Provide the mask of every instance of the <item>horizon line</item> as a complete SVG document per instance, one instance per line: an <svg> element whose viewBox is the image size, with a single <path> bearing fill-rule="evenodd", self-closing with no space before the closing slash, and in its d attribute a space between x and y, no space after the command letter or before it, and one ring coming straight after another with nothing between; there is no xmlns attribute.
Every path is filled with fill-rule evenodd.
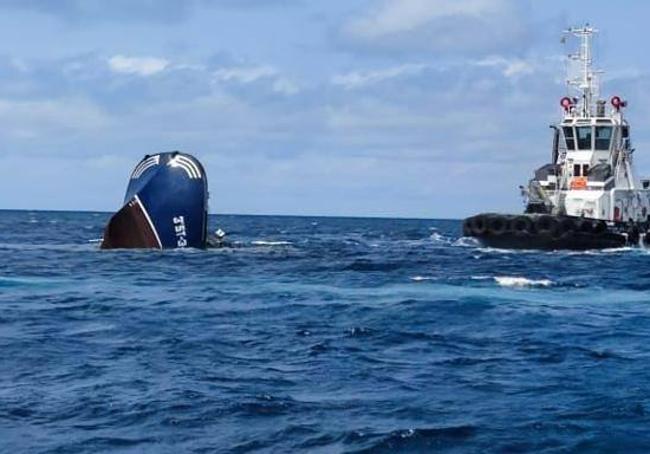
<svg viewBox="0 0 650 454"><path fill-rule="evenodd" d="M381 219L404 220L425 220L448 221L459 221L463 218L438 218L424 217L402 216L374 215L350 215L302 214L272 214L250 213L212 213L208 212L208 216L240 216L263 217L289 217L296 218L300 217L327 218L362 219ZM81 209L83 210L57 209L1 208L0 212L47 212L70 213L86 213L113 214L116 212L110 211Z"/></svg>

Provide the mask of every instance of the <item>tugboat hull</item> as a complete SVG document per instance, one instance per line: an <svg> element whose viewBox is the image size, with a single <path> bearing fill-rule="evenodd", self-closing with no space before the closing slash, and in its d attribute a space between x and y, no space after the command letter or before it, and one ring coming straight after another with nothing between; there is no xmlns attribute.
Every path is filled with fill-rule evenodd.
<svg viewBox="0 0 650 454"><path fill-rule="evenodd" d="M464 220L463 225L463 236L477 238L484 246L508 249L566 250L578 250L601 249L623 247L636 241L638 244L638 229L626 233L614 226L609 226L605 221L567 216L540 214L508 215L492 213L487 213L473 216Z"/></svg>
<svg viewBox="0 0 650 454"><path fill-rule="evenodd" d="M208 199L207 180L204 169L197 159L185 153L171 152L144 157L135 168L131 176L122 208L111 218L105 230L101 249L128 248L205 248L207 240L207 203Z"/></svg>

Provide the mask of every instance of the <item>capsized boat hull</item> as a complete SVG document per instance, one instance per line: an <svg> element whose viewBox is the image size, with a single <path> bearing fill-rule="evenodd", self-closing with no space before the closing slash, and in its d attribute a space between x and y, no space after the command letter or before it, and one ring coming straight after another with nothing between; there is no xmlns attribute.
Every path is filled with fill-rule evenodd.
<svg viewBox="0 0 650 454"><path fill-rule="evenodd" d="M512 215L492 213L484 213L465 219L463 223L463 236L476 238L481 244L490 247L509 249L564 250L580 250L616 248L632 245L638 245L639 239L640 226L611 225L602 220L598 220L566 216L543 214L532 214Z"/></svg>
<svg viewBox="0 0 650 454"><path fill-rule="evenodd" d="M110 219L106 227L101 247L105 249L124 248L155 248L159 249L178 248L205 248L207 240L207 205L208 199L207 178L203 167L197 159L188 154L177 152L168 152L144 157L135 168L131 175L122 208Z"/></svg>

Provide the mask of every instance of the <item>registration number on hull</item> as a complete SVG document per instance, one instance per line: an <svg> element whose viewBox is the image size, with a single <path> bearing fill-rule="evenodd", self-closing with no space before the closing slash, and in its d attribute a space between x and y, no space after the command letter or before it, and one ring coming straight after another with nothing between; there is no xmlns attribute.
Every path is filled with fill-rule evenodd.
<svg viewBox="0 0 650 454"><path fill-rule="evenodd" d="M183 248L187 247L187 237L184 216L177 216L173 218L174 229L177 241L177 248Z"/></svg>

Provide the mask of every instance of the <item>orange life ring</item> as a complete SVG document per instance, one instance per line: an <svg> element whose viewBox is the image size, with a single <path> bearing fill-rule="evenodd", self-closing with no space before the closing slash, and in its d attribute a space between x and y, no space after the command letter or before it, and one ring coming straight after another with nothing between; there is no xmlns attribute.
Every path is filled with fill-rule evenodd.
<svg viewBox="0 0 650 454"><path fill-rule="evenodd" d="M585 177L574 177L571 182L571 189L581 190L582 189L586 189L587 187L587 178Z"/></svg>

